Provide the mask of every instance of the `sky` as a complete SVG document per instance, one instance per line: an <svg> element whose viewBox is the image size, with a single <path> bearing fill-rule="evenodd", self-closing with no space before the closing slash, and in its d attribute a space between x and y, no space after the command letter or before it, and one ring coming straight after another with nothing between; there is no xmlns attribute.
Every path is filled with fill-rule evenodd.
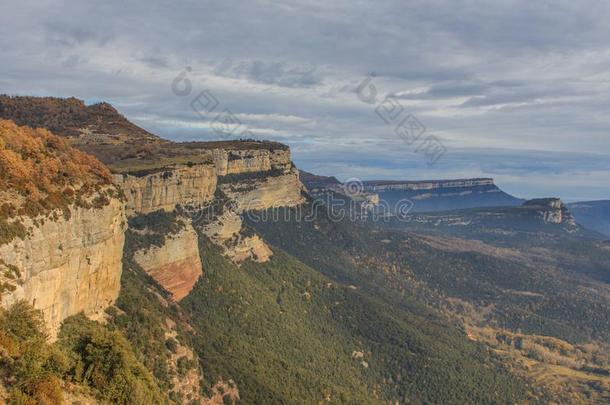
<svg viewBox="0 0 610 405"><path fill-rule="evenodd" d="M558 196L568 201L610 198L610 1L547 1L379 0L372 2L353 0L202 1L120 0L92 1L4 0L0 6L0 94L78 97L89 103L108 101L129 119L153 133L176 141L247 137L276 140L290 145L296 165L304 170L345 179L423 179L476 177L493 177L501 188L521 198Z"/></svg>

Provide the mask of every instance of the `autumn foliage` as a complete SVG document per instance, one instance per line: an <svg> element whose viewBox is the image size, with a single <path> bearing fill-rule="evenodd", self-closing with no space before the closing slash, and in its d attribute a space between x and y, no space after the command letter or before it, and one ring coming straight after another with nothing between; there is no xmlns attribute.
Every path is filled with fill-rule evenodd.
<svg viewBox="0 0 610 405"><path fill-rule="evenodd" d="M82 202L105 185L111 184L111 176L109 170L95 158L72 148L65 140L44 129L34 129L24 126L20 127L10 120L0 120L0 194L18 197L0 204L0 213L6 217L21 215L34 216L57 208L64 209L70 204Z"/></svg>

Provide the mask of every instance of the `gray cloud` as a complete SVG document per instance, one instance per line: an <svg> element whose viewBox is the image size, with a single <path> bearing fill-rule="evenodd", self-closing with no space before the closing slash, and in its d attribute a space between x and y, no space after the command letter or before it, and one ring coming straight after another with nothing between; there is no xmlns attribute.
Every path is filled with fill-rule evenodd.
<svg viewBox="0 0 610 405"><path fill-rule="evenodd" d="M515 192L569 193L559 177L584 197L610 196L610 185L603 186L599 179L606 173L600 166L607 156L595 154L610 150L610 4L591 0L542 2L519 0L484 2L438 0L355 2L344 0L330 1L258 0L223 3L209 1L113 0L92 3L75 0L24 0L5 4L0 19L0 43L4 63L0 65L0 93L75 96L90 102L107 100L140 125L171 139L213 139L208 123L213 117L196 115L188 106L194 94L207 88L258 136L290 143L297 161L308 168L389 176L446 177L450 175L491 175L500 177ZM441 138L449 150L444 160L432 169L375 114L375 106L361 102L353 91L371 71L377 73L373 82L380 96L395 95L407 113L414 113L427 129ZM183 98L173 95L170 83L188 65L194 93ZM539 184L544 174L550 179L545 186Z"/></svg>

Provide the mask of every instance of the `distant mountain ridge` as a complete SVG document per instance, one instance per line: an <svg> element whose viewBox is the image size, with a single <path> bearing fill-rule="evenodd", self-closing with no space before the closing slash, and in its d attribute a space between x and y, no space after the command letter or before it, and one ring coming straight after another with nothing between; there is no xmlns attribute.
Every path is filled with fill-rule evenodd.
<svg viewBox="0 0 610 405"><path fill-rule="evenodd" d="M409 200L413 202L412 212L432 212L481 207L518 206L525 201L506 193L497 186L492 178L468 178L462 179L428 180L419 181L405 180L368 180L349 188L358 188L358 192L371 196L389 207L396 207L401 200ZM319 192L325 189L338 191L346 186L334 177L320 176L301 171L301 180L310 192Z"/></svg>
<svg viewBox="0 0 610 405"><path fill-rule="evenodd" d="M447 188L458 188L478 186L487 186L494 185L494 180L491 178L470 178L466 179L427 180L412 181L392 180L381 180L363 181L364 191L374 192L396 190L429 190Z"/></svg>
<svg viewBox="0 0 610 405"><path fill-rule="evenodd" d="M524 201L505 192L495 185L494 180L490 178L471 178L467 179L439 180L417 181L363 181L364 192L374 192L378 194L381 201L385 201L391 207L396 206L399 200L409 199L414 203L412 212L430 212L479 207L512 206L519 206Z"/></svg>

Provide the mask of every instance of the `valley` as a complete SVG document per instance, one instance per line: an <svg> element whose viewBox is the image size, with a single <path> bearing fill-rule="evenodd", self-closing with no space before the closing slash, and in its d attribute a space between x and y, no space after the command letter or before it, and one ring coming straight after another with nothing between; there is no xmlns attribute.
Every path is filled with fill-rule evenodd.
<svg viewBox="0 0 610 405"><path fill-rule="evenodd" d="M355 193L336 179L297 170L287 145L251 139L211 142L171 142L138 127L107 103L88 105L76 99L1 96L0 101L0 307L0 400L12 403L176 403L180 404L259 403L603 403L610 399L610 249L601 231L589 228L557 197L523 201L504 192L490 179L419 181L364 181ZM357 207L358 215L337 217L325 200L329 196L350 203L342 207ZM412 200L414 209L404 213L377 209L404 199Z"/></svg>

